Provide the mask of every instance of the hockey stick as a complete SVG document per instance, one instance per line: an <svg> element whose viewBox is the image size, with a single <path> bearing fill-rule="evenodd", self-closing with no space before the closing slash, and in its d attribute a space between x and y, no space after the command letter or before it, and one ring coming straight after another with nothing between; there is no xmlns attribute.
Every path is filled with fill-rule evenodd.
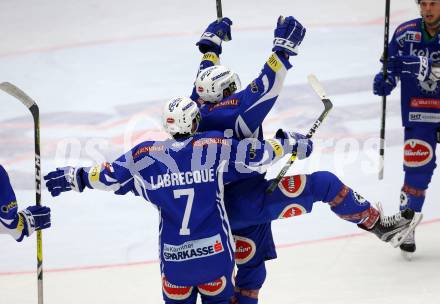
<svg viewBox="0 0 440 304"><path fill-rule="evenodd" d="M34 132L35 154L35 172L36 194L36 205L41 207L41 170L40 147L39 124L39 108L35 101L13 84L6 82L0 83L0 89L17 99L29 109L32 115L34 122ZM38 229L37 234L37 268L38 290L38 304L43 304L43 276L42 257L43 259L42 250L42 231Z"/></svg>
<svg viewBox="0 0 440 304"><path fill-rule="evenodd" d="M386 108L386 96L383 96L382 99L381 125L380 134L380 139L379 162L379 174L378 176L379 180L383 180L384 170L384 163L385 141L385 130ZM389 29L390 2L390 0L386 0L385 9L384 35L384 40L383 63L383 77L386 81L388 74L387 70L388 62L388 51Z"/></svg>
<svg viewBox="0 0 440 304"><path fill-rule="evenodd" d="M315 75L308 75L308 81L311 86L315 92L320 98L324 105L324 110L319 117L315 122L309 131L306 136L307 138L311 138L317 130L332 108L333 106L332 102L327 97L324 89L319 81ZM293 151L289 159L283 167L277 176L266 190L267 193L272 193L275 189L281 180L295 161L297 157L297 151Z"/></svg>
<svg viewBox="0 0 440 304"><path fill-rule="evenodd" d="M219 22L222 17L223 19L222 10L222 5L221 0L216 0L217 17L217 18Z"/></svg>

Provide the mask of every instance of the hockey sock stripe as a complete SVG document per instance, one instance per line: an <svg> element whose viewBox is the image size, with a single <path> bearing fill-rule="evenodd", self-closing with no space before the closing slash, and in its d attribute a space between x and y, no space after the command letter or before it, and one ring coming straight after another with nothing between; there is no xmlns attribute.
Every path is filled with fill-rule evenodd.
<svg viewBox="0 0 440 304"><path fill-rule="evenodd" d="M404 184L403 188L402 186L402 191L408 194L412 195L416 197L425 197L425 195L426 191L424 190L415 188L410 186L406 184Z"/></svg>
<svg viewBox="0 0 440 304"><path fill-rule="evenodd" d="M329 204L332 208L334 208L340 204L341 204L348 194L350 190L350 188L345 185L344 184L342 188L340 191L336 196Z"/></svg>

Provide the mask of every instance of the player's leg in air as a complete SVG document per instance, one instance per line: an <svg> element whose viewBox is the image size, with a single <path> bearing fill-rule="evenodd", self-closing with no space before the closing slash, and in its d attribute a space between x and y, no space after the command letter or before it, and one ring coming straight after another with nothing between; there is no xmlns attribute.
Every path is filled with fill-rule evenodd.
<svg viewBox="0 0 440 304"><path fill-rule="evenodd" d="M421 215L408 208L391 216L385 216L368 201L351 188L347 186L333 173L324 171L320 171L307 175L297 175L284 177L272 194L266 194L261 190L242 194L241 200L247 200L252 207L248 207L247 217L242 217L244 211L229 214L231 222L235 222L238 228L259 223L261 221L268 221L296 216L311 212L314 203L320 201L328 204L333 212L342 219L358 225L358 227L373 233L383 241L390 242L394 246L398 246L408 234L412 232L417 224L421 221ZM267 181L260 188L265 189L270 185L271 181ZM245 204L234 204L235 208L244 208ZM240 218L236 218L233 214L240 214ZM240 199L236 193L234 200Z"/></svg>

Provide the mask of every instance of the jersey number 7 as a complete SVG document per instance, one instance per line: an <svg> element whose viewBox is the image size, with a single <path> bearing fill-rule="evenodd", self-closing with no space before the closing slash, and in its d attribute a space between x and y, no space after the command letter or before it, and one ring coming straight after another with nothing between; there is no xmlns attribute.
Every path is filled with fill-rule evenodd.
<svg viewBox="0 0 440 304"><path fill-rule="evenodd" d="M189 220L193 204L194 198L194 191L193 187L188 189L181 189L175 190L173 191L174 197L175 199L179 198L183 196L187 196L187 199L186 206L182 222L182 225L179 232L180 235L190 235L190 229L188 228Z"/></svg>

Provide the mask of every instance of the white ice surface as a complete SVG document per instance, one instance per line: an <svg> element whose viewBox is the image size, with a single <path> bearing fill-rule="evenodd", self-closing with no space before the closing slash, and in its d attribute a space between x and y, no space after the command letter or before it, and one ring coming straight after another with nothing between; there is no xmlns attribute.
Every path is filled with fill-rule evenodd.
<svg viewBox="0 0 440 304"><path fill-rule="evenodd" d="M89 165L94 161L112 159L143 139L160 139L164 137L158 119L162 103L174 95L189 94L200 57L194 44L205 27L215 16L215 1L81 0L0 1L0 28L4 34L0 40L0 80L15 83L36 100L40 106L43 173L62 165ZM306 131L321 110L320 102L306 85L306 75L314 72L325 86L336 107L316 136L314 155L309 160L296 163L291 173L329 170L372 201L381 201L387 213L396 211L403 177L401 166L402 129L400 125L398 90L388 98L385 180L379 183L376 176L377 155L376 146L380 122L380 99L371 93L371 80L378 70L383 38L383 0L364 1L320 0L306 2L297 0L239 1L223 0L223 12L234 20L233 41L224 45L223 63L232 67L246 84L256 76L270 53L273 29L278 15L295 15L308 29L299 57L290 59L293 65L277 104L264 126L269 136L279 128ZM318 203L310 215L273 223L274 236L279 247L279 259L268 264L268 280L261 294L261 303L438 303L440 278L440 207L438 203L440 178L437 172L431 184L424 209L425 221L418 231L418 256L411 264L401 260L398 251L368 235L349 237L360 232L354 225L341 221L324 205ZM54 199L44 190L43 202L52 208L53 228L43 232L46 303L160 303L161 294L157 250L158 211L139 198L95 191L82 194L68 193ZM32 121L25 108L10 97L0 93L0 162L8 169L21 208L34 201L33 170ZM0 303L36 303L36 277L34 273L36 258L34 237L18 244L7 236L0 236ZM417 9L412 0L393 0L392 4L391 31L401 22L417 16ZM283 164L279 163L270 173L274 175Z"/></svg>

